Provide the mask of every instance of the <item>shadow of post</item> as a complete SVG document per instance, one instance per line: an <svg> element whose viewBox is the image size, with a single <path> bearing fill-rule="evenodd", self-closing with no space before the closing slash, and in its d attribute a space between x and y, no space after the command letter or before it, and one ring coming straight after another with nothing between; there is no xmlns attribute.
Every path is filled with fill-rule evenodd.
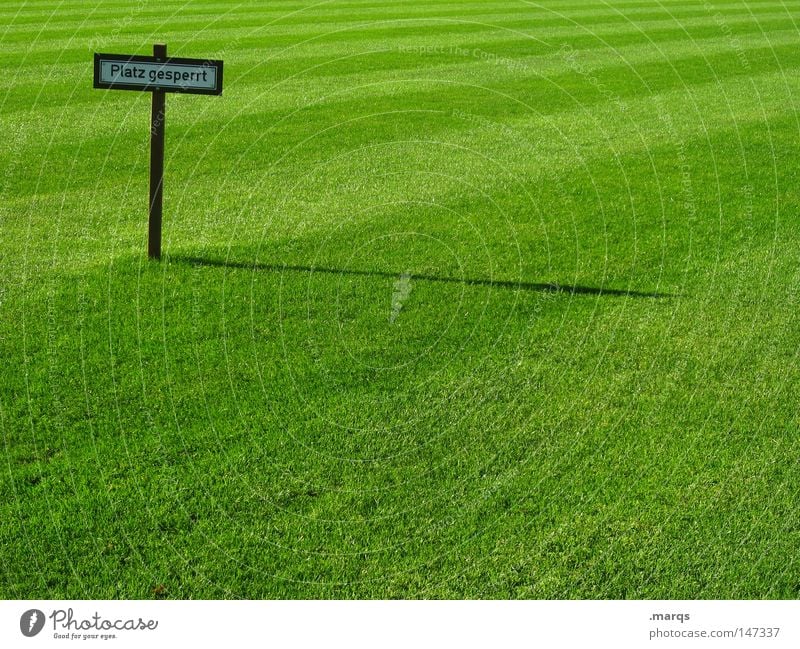
<svg viewBox="0 0 800 649"><path fill-rule="evenodd" d="M672 294L569 284L522 282L499 280L444 277L425 274L411 274L411 278L416 281L438 282L537 292L562 293L578 295L611 296L658 299L676 297ZM382 277L395 279L402 274L375 270L341 269L317 266L267 264L230 260L208 259L199 257L178 255L169 257L171 262L191 264L198 266L219 267L264 272L300 272Z"/></svg>

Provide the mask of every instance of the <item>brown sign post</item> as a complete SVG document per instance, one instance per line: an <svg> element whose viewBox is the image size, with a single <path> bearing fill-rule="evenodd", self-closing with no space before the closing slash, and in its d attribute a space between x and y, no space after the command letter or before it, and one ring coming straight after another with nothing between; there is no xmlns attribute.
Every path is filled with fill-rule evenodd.
<svg viewBox="0 0 800 649"><path fill-rule="evenodd" d="M151 129L148 253L149 258L159 260L161 255L164 153L165 149L166 92L218 95L222 95L223 61L182 58L168 58L166 44L154 44L152 57L144 56L109 54L94 54L94 87L104 89L152 91Z"/></svg>

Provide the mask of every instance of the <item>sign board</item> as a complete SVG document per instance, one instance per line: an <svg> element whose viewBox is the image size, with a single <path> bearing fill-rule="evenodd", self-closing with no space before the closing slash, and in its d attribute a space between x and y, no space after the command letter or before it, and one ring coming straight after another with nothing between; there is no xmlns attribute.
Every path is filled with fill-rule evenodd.
<svg viewBox="0 0 800 649"><path fill-rule="evenodd" d="M166 92L174 92L212 95L222 95L223 61L168 57L166 44L158 43L153 46L153 56L146 56L94 53L94 88L150 91L152 99L150 137L150 181L148 233L148 255L150 259L160 259L162 234L166 101Z"/></svg>
<svg viewBox="0 0 800 649"><path fill-rule="evenodd" d="M209 60L186 58L161 58L154 56L143 56L95 53L94 58L94 88L129 90L173 92L214 95L222 95L223 69L223 62L218 60Z"/></svg>

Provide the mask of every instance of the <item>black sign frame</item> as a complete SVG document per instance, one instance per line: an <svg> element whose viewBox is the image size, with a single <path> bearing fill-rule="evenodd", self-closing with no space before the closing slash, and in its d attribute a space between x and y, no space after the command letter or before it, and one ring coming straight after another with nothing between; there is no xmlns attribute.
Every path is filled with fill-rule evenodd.
<svg viewBox="0 0 800 649"><path fill-rule="evenodd" d="M161 58L154 56L128 55L116 54L94 53L94 82L93 87L99 89L128 90L151 92L156 91L191 94L216 95L222 95L223 85L223 61L218 60L191 58L175 58L171 57ZM149 82L142 84L134 84L114 82L103 82L100 77L101 65L102 61L116 61L130 63L144 63L160 65L190 65L216 69L216 88L196 88L177 86L167 86Z"/></svg>

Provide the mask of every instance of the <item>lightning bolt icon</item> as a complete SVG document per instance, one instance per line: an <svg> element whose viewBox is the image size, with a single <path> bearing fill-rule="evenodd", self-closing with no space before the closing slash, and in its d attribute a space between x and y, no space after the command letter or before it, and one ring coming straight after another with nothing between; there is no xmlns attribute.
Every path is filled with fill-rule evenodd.
<svg viewBox="0 0 800 649"><path fill-rule="evenodd" d="M29 621L29 631L31 631L36 623L38 619L38 616L36 611L32 612Z"/></svg>

